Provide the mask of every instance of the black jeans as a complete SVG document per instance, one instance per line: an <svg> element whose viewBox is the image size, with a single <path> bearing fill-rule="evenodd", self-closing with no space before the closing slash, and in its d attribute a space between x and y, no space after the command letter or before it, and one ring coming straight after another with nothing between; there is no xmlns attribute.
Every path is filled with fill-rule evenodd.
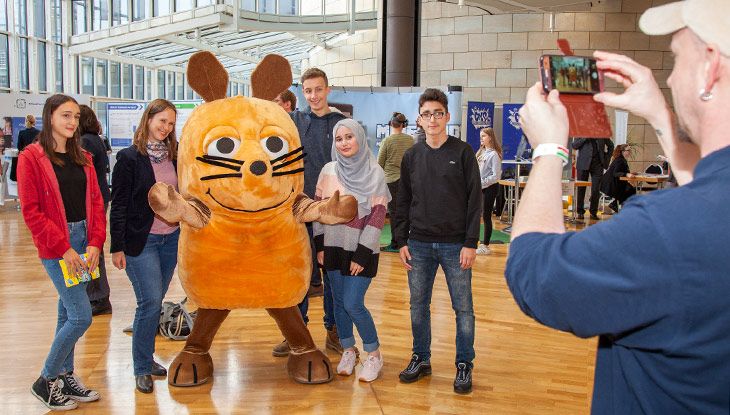
<svg viewBox="0 0 730 415"><path fill-rule="evenodd" d="M491 218L494 206L495 200L499 190L500 184L496 183L482 189L483 200L482 209L482 216L484 224L484 231L483 244L488 246L489 245L492 233L492 223Z"/></svg>
<svg viewBox="0 0 730 415"><path fill-rule="evenodd" d="M597 214L599 198L600 198L600 182L604 171L602 165L597 160L593 159L590 166L590 170L577 170L577 179L581 181L587 181L590 173L591 179L591 190L589 212L593 215ZM584 201L586 189L585 187L579 187L576 192L577 196L577 214L585 214Z"/></svg>
<svg viewBox="0 0 730 415"><path fill-rule="evenodd" d="M99 259L99 278L94 279L87 283L86 289L89 301L95 301L104 299L110 296L110 288L106 271L104 256L104 246L101 247ZM104 205L105 213L108 210L109 202L105 202Z"/></svg>
<svg viewBox="0 0 730 415"><path fill-rule="evenodd" d="M394 249L398 249L397 243L395 239L395 235L394 230L392 226L394 220L396 216L396 207L397 203L398 195L399 184L400 180L398 180L386 184L390 192L392 198L387 207L391 225L391 245Z"/></svg>

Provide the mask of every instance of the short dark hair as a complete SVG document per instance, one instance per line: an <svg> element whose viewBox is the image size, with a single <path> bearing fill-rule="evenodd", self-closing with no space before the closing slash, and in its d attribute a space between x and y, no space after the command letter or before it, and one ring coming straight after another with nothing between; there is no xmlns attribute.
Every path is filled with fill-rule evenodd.
<svg viewBox="0 0 730 415"><path fill-rule="evenodd" d="M302 74L301 79L301 83L303 84L305 80L316 78L320 77L324 79L325 83L325 86L328 86L328 79L326 73L322 70L318 68L314 67L307 70Z"/></svg>
<svg viewBox="0 0 730 415"><path fill-rule="evenodd" d="M292 111L296 109L296 105L297 99L294 93L287 89L280 94L279 97L282 102L288 102L290 103L290 107Z"/></svg>
<svg viewBox="0 0 730 415"><path fill-rule="evenodd" d="M79 131L81 135L90 134L98 134L100 129L99 126L99 122L93 110L88 106L83 104L79 106L80 110Z"/></svg>
<svg viewBox="0 0 730 415"><path fill-rule="evenodd" d="M439 89L433 88L427 88L422 94L419 98L418 105L419 103L419 114L421 108L425 102L432 101L436 101L443 105L444 109L448 114L448 99L445 93Z"/></svg>
<svg viewBox="0 0 730 415"><path fill-rule="evenodd" d="M391 117L390 125L395 128L399 128L407 126L408 121L404 114L400 113L396 111L397 112L393 112L392 119Z"/></svg>

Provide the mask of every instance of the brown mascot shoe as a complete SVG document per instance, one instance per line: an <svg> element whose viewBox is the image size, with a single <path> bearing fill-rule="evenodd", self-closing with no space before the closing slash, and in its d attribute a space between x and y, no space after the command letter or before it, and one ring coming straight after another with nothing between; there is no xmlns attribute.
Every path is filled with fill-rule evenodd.
<svg viewBox="0 0 730 415"><path fill-rule="evenodd" d="M211 380L213 372L213 364L211 356L207 353L194 353L183 350L173 361L169 367L168 382L171 386L185 387L201 385Z"/></svg>
<svg viewBox="0 0 730 415"><path fill-rule="evenodd" d="M272 355L275 357L285 357L289 355L290 353L290 347L287 340L286 339L283 341L278 345L274 347L272 351Z"/></svg>
<svg viewBox="0 0 730 415"><path fill-rule="evenodd" d="M334 377L334 373L329 358L321 351L317 349L304 352L290 351L289 358L287 364L287 372L292 379L300 383L307 384L319 384L331 381Z"/></svg>

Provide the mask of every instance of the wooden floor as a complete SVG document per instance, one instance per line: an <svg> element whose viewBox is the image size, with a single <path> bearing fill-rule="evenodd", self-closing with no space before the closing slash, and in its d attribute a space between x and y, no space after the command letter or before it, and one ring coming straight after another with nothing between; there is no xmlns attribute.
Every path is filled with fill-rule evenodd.
<svg viewBox="0 0 730 415"><path fill-rule="evenodd" d="M541 326L519 311L502 277L509 245L492 245L492 255L477 257L472 280L476 321L476 352L473 393L464 396L453 393L455 321L442 271L438 272L432 306L432 375L413 384L399 384L398 375L410 359L411 337L406 273L395 253L382 253L379 271L365 299L376 322L385 364L380 378L371 384L357 382L357 376L340 377L325 385L300 385L289 379L284 368L287 359L271 357L271 348L282 340L276 326L264 310L233 310L219 332L211 350L216 370L213 382L197 388L173 388L163 379L155 381L155 392L147 396L135 391L131 357L131 336L121 331L133 321L136 300L125 272L116 270L107 255L113 315L94 317L93 324L76 346L76 372L89 387L101 392L100 401L80 404L74 413L85 414L328 414L582 414L589 413L596 343L595 339L585 340ZM2 415L46 413L45 408L28 390L39 375L52 340L56 322L57 294L43 269L29 233L14 202L0 206L0 312L0 349L7 351L0 379L0 408ZM318 345L324 348L325 330L322 324L322 297L310 300L310 329ZM156 360L167 366L184 344L157 337ZM168 292L167 299L178 301L185 295L176 276ZM334 365L339 361L338 354L327 352Z"/></svg>

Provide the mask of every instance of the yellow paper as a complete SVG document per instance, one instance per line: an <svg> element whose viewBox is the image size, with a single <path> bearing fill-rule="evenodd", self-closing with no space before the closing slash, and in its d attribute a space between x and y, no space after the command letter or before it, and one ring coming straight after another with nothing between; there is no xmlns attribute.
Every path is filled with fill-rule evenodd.
<svg viewBox="0 0 730 415"><path fill-rule="evenodd" d="M92 273L90 279L87 273L84 271L80 279L76 276L70 273L69 272L64 260L62 258L59 262L64 276L65 286L70 287L74 286L82 282L87 282L93 279L97 279L100 275L98 265ZM88 255L84 253L81 257L85 262Z"/></svg>

